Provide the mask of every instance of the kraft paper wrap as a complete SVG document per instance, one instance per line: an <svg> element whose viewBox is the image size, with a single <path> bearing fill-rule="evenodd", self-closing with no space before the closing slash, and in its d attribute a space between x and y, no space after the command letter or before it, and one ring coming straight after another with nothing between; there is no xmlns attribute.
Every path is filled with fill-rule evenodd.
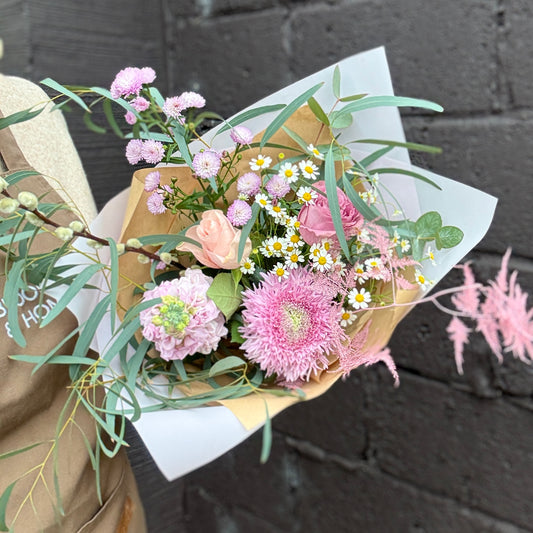
<svg viewBox="0 0 533 533"><path fill-rule="evenodd" d="M134 173L121 236L121 243L130 238L148 235L178 233L190 224L190 220L183 215L167 213L160 215L153 215L147 210L146 201L150 193L144 192L144 177L155 169L142 169ZM271 417L293 404L302 400L292 396L276 396L266 393L248 395L242 398L220 401L219 403L230 409L248 431L265 422L265 401ZM374 310L358 314L358 318L348 333L353 336L357 333L371 320L370 328L366 346L370 348L382 348L386 346L396 326L410 310L412 306L405 306ZM135 254L126 254L120 257L121 285L118 301L123 313L141 297L133 296L131 280L140 285L150 280L150 265L141 265L137 260ZM308 107L302 107L287 121L286 125L305 139L315 145L328 143L330 139L326 130L322 128ZM315 377L302 387L307 400L315 398L327 391L342 375L338 370L338 363L333 359L328 370ZM181 189L188 193L200 188L189 167L185 166L157 167L161 175L161 184L170 184L172 179L176 179ZM249 172L249 160L259 154L258 148L249 150L243 153L243 158L236 166L239 173ZM281 130L271 138L269 142L299 149L294 141ZM419 290L399 290L396 294L396 302L402 304L411 302L417 298ZM209 385L197 383L179 390L186 395L197 394L211 389ZM277 160L280 149L264 147L260 153ZM231 189L228 198L231 202L237 195ZM286 157L291 157L291 150L283 149ZM260 141L263 132L255 136L254 141Z"/></svg>
<svg viewBox="0 0 533 533"><path fill-rule="evenodd" d="M14 481L21 478L15 485L7 508L6 521L11 524L19 506L31 489L38 471L25 475L28 470L46 461L42 474L50 490L51 496L41 481L35 484L32 495L32 503L27 502L16 520L13 531L23 533L42 531L47 533L76 532L82 533L101 532L144 533L146 529L143 511L133 474L123 449L113 460L101 454L100 463L102 503L97 498L95 474L84 441L85 437L94 450L96 443L95 421L81 405L76 411L75 422L60 438L58 452L58 479L65 515L61 517L55 514L52 503L55 496L52 465L53 457L47 458L51 445L47 443L0 461L0 495ZM69 395L70 380L67 367L62 365L46 365L33 375L31 364L11 360L8 356L14 354L44 355L69 334L78 324L73 314L64 310L59 319L44 328L38 328L35 312L37 292L30 288L20 300L25 303L19 307L19 320L27 341L27 347L21 348L9 337L3 301L0 316L0 322L2 345L0 349L0 373L3 382L0 388L0 455L53 438L60 415ZM33 170L26 160L9 129L2 129L0 133L0 177L18 170ZM62 199L40 174L26 178L8 190L15 197L20 190L30 190L46 202L63 203ZM32 253L44 252L58 246L58 240L51 234L39 236L32 245ZM69 211L61 211L55 218L66 226L74 217ZM71 354L76 338L63 345L63 354ZM2 272L0 276L0 295L4 292L5 278ZM3 269L5 254L0 251L0 263ZM50 138L55 135L52 127L47 133Z"/></svg>

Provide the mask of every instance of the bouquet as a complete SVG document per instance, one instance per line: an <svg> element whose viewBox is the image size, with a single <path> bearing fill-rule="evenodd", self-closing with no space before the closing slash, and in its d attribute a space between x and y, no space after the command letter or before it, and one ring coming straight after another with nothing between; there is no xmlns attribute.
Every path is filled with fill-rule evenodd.
<svg viewBox="0 0 533 533"><path fill-rule="evenodd" d="M438 148L405 141L397 107L408 106L440 112L443 108L428 101L394 96L383 48L347 59L274 94L228 120L204 110L205 99L192 91L165 99L154 86L156 74L150 67L123 69L108 89L63 86L49 79L42 82L58 92L58 107L73 102L84 108L86 125L100 134L106 128L94 122L92 110L101 105L110 128L126 140L126 156L131 164L146 163L150 167L135 171L131 187L110 202L90 227L80 219L61 226L54 215L65 206L45 203L29 190L17 190L18 175L8 175L0 183L1 245L9 260L4 296L11 336L24 347L23 326L18 319L16 295L31 283L40 287L57 302L38 318L43 326L52 323L66 307L77 316L79 325L69 336L76 339L72 353L62 352L64 341L42 356L15 354L12 359L34 363L36 370L46 364L68 364L73 389L102 432L110 436L112 445L100 442L103 452L111 456L124 444L125 417L131 419L165 476L171 480L217 457L263 426L262 461L267 459L271 443L271 418L290 404L322 395L334 382L359 366L385 362L397 384L398 376L387 343L396 326L414 305L452 294L453 317L449 330L459 370L470 330L462 318L473 320L499 358L503 347L525 361L533 355L531 314L514 276L507 281L505 262L499 279L488 287L476 283L468 266L464 266L466 285L427 296L430 289L486 234L497 201L493 197L409 164L408 149L436 153ZM58 244L52 253L32 254L32 239L41 232L54 233ZM504 297L514 305L514 327L495 300ZM105 388L104 403L96 402L93 390ZM124 122L115 116L112 105L123 108ZM15 119L26 120L39 111L29 110ZM216 121L220 124L206 133L206 124Z"/></svg>

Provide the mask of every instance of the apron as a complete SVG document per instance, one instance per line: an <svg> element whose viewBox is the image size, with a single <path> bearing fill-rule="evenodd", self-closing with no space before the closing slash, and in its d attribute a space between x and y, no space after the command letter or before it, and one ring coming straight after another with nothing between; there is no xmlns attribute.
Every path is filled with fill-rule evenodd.
<svg viewBox="0 0 533 533"><path fill-rule="evenodd" d="M100 454L100 480L103 506L98 500L95 475L86 446L87 440L94 450L96 439L95 422L81 404L73 417L74 422L67 425L58 442L57 469L64 516L59 515L54 508L56 501L53 471L54 454L49 441L25 452L0 461L0 496L15 479L21 478L14 486L7 509L6 522L11 525L16 516L13 529L14 533L44 532L49 533L114 533L144 533L146 529L144 514L137 490L136 482L123 449L112 459ZM0 455L43 441L53 440L61 413L69 394L68 366L63 365L45 365L32 376L33 364L14 361L7 357L14 354L44 355L77 326L76 318L67 310L45 328L39 328L37 323L39 294L36 287L19 292L19 322L28 345L23 349L12 340L7 322L7 314L4 302L0 301ZM0 177L18 170L33 170L28 164L9 129L0 129ZM28 190L40 197L47 192L46 202L61 202L61 198L41 175L26 178L9 189L15 198L19 190ZM60 241L49 234L36 239L30 250L42 252L57 247ZM3 274L5 254L0 250L0 296L6 282ZM65 225L75 217L69 212L63 210L56 220ZM54 304L52 299L44 296L43 317ZM64 344L62 354L71 353L76 339ZM25 475L31 468L42 466Z"/></svg>

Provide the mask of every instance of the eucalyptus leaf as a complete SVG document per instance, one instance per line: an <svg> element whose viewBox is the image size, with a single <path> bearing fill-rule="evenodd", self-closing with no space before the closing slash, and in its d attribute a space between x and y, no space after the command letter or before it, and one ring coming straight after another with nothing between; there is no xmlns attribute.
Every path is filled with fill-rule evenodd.
<svg viewBox="0 0 533 533"><path fill-rule="evenodd" d="M310 109L314 114L319 121L328 127L330 125L330 121L327 115L322 108L315 98L311 97L306 101Z"/></svg>
<svg viewBox="0 0 533 533"><path fill-rule="evenodd" d="M332 128L337 129L341 129L348 128L353 122L353 117L351 113L346 113L342 111L332 111L330 114L330 124Z"/></svg>
<svg viewBox="0 0 533 533"><path fill-rule="evenodd" d="M90 112L90 110L83 100L76 94L62 85L55 81L50 78L46 78L42 80L41 79L40 83L66 96L75 102L86 111Z"/></svg>
<svg viewBox="0 0 533 533"><path fill-rule="evenodd" d="M223 358L219 360L210 368L209 372L209 376L212 377L221 374L227 373L227 371L235 369L247 364L244 360L236 356L229 356Z"/></svg>
<svg viewBox="0 0 533 533"><path fill-rule="evenodd" d="M271 421L269 413L267 401L264 402L265 408L265 421L263 429L262 438L262 446L261 450L260 461L262 464L266 463L270 455L271 450L272 446L272 430Z"/></svg>
<svg viewBox="0 0 533 533"><path fill-rule="evenodd" d="M35 111L33 107L25 110L14 113L5 117L0 117L0 130L8 127L12 125L24 122L32 119L40 114L45 109L45 105L41 108L36 110Z"/></svg>
<svg viewBox="0 0 533 533"><path fill-rule="evenodd" d="M260 208L259 204L255 203L252 206L252 215L250 219L241 230L241 234L239 242L238 251L238 260L241 261L243 257L244 250L248 237L255 222L259 214Z"/></svg>
<svg viewBox="0 0 533 533"><path fill-rule="evenodd" d="M439 213L435 211L431 211L423 214L415 223L415 230L419 238L427 239L428 238L434 238L439 232L442 226L442 219Z"/></svg>
<svg viewBox="0 0 533 533"><path fill-rule="evenodd" d="M8 485L0 497L0 531L9 531L9 528L6 523L6 510L10 497L15 485L18 480L17 480Z"/></svg>
<svg viewBox="0 0 533 533"><path fill-rule="evenodd" d="M277 111L286 107L286 104L275 104L273 105L261 106L256 108L250 109L245 111L228 121L217 131L217 135L253 118L265 114Z"/></svg>
<svg viewBox="0 0 533 533"><path fill-rule="evenodd" d="M438 112L442 112L443 108L438 104L425 100L405 97L393 96L369 96L347 104L342 109L343 112L351 113L377 107L413 107L432 110Z"/></svg>
<svg viewBox="0 0 533 533"><path fill-rule="evenodd" d="M454 226L443 226L438 232L438 236L440 243L443 248L452 248L458 245L463 239L464 235L463 231L459 228Z"/></svg>
<svg viewBox="0 0 533 533"><path fill-rule="evenodd" d="M338 65L336 65L334 69L332 84L332 88L334 96L338 99L340 99L341 83L341 76L340 69Z"/></svg>

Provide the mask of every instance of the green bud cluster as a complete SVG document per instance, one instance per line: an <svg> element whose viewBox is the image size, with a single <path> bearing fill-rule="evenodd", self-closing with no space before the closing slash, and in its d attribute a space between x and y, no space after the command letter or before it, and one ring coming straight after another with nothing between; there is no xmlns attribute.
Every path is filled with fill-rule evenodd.
<svg viewBox="0 0 533 533"><path fill-rule="evenodd" d="M164 327L166 334L176 337L179 337L183 332L189 323L191 318L191 314L188 311L184 302L177 297L168 295L162 297L163 304L158 308L159 314L152 317L152 323L159 327Z"/></svg>

